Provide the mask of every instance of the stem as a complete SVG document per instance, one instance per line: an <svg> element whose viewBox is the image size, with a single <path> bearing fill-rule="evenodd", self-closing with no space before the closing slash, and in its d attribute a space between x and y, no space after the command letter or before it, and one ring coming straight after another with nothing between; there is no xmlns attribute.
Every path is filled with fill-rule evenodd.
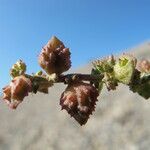
<svg viewBox="0 0 150 150"><path fill-rule="evenodd" d="M91 82L102 80L103 76L104 75L98 75L84 74L80 74L74 73L74 74L60 75L58 77L56 81L57 82L59 83L60 82L66 83L74 81L80 81L78 80L82 81L80 80L85 81L93 81Z"/></svg>
<svg viewBox="0 0 150 150"><path fill-rule="evenodd" d="M102 80L103 76L104 75L97 75L85 74L81 74L73 73L75 74L71 74L61 75L57 76L56 81L55 79L55 83L61 83L61 82L65 84L70 82L77 81L82 81L80 80L85 81L91 81L89 82L93 81L91 82ZM33 80L39 82L41 83L39 84L47 85L47 86L52 84L52 81L50 81L45 77L36 76L32 76L27 74L25 74L26 77L31 79L33 82Z"/></svg>

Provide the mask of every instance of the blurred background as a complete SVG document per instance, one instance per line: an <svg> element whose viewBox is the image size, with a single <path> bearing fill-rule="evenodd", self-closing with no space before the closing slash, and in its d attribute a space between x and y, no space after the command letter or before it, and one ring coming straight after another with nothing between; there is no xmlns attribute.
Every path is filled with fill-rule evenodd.
<svg viewBox="0 0 150 150"><path fill-rule="evenodd" d="M89 73L92 67L90 62L95 59L104 57L112 54L117 55L123 52L129 52L140 59L150 57L150 44L149 40L150 36L150 14L149 10L150 2L149 0L96 0L31 0L15 0L11 1L5 0L0 0L0 81L0 88L8 84L10 80L9 71L10 67L20 58L27 63L27 72L30 73L40 70L37 61L38 55L41 49L53 35L62 40L66 46L70 48L72 61L72 71L76 72ZM20 105L16 111L10 110L2 100L0 103L0 149L5 150L79 150L85 149L90 150L149 150L150 140L150 118L150 102L137 95L130 92L128 88L121 85L116 92L108 92L104 89L99 98L95 112L90 118L88 122L85 126L81 127L64 111L60 111L59 100L60 95L64 88L64 85L56 85L49 90L49 95L39 94L26 97L24 102Z"/></svg>

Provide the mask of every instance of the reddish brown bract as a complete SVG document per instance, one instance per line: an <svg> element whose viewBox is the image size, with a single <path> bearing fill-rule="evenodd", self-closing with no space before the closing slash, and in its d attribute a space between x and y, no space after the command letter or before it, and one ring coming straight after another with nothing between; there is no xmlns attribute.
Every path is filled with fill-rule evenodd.
<svg viewBox="0 0 150 150"><path fill-rule="evenodd" d="M87 124L86 123L89 118L89 116L95 109L95 107L98 95L99 95L97 89L93 86L87 83L81 82L75 82L71 84L70 84L62 94L61 96L60 103L61 107L62 105L62 109L64 109L73 117L74 117L77 122L81 125Z"/></svg>
<svg viewBox="0 0 150 150"><path fill-rule="evenodd" d="M71 67L70 52L68 48L65 48L64 44L59 40L55 37L54 37L46 44L48 45L44 46L39 56L39 58L38 60L41 67L49 74L55 73L57 74L61 74L61 73L66 71Z"/></svg>
<svg viewBox="0 0 150 150"><path fill-rule="evenodd" d="M26 78L26 77L22 75L17 77L16 77L12 80L10 84L3 88L3 97L4 101L8 104L10 108L15 109L16 109L17 106L23 101L24 97L28 95L29 91L30 93L32 89L32 84L30 80L31 79Z"/></svg>

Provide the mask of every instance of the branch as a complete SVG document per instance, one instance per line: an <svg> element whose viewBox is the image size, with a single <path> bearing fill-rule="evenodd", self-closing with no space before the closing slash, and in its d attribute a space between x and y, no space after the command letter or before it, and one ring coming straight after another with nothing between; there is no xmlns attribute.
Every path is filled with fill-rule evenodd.
<svg viewBox="0 0 150 150"><path fill-rule="evenodd" d="M98 101L98 97L103 87L106 86L108 91L115 90L119 83L129 86L130 90L146 99L150 98L150 61L144 60L137 62L137 59L131 55L124 54L117 59L112 56L93 62L93 67L90 74L73 73L64 75L63 73L69 70L71 66L71 61L70 57L71 53L69 49L56 37L52 37L52 38L42 49L40 53L38 58L38 62L41 67L45 72L45 74L41 71L37 72L36 74L32 75L25 74L26 70L26 64L21 60L17 61L11 68L10 73L12 79L11 83L3 88L3 100L8 104L11 109L16 109L19 104L23 101L24 97L28 95L31 92L35 93L40 92L47 94L48 92L48 88L54 85L54 83L63 83L68 85L64 91L61 95L60 100L61 109L64 109L81 125L85 124L94 110L96 105L96 101Z"/></svg>
<svg viewBox="0 0 150 150"><path fill-rule="evenodd" d="M91 82L98 81L102 80L104 76L101 74L98 75L84 74L73 73L73 74L60 75L56 77L55 82L56 83L61 83L61 82L65 84L75 81L87 81ZM28 78L32 81L33 81L33 80L41 85L46 86L51 86L52 82L53 81L49 80L45 77L37 76L33 76L26 74L24 75Z"/></svg>
<svg viewBox="0 0 150 150"><path fill-rule="evenodd" d="M85 74L79 74L75 73L73 74L61 75L60 74L56 80L56 82L60 83L61 82L65 83L65 84L69 82L81 80L80 81L82 80L83 81L90 81L94 82L95 81L99 81L103 79L101 78L105 77L101 74L97 75Z"/></svg>

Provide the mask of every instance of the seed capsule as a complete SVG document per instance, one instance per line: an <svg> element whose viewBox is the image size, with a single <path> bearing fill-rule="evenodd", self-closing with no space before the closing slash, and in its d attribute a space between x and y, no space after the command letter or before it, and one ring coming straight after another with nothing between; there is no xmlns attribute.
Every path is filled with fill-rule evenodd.
<svg viewBox="0 0 150 150"><path fill-rule="evenodd" d="M65 47L63 43L58 39L56 37L52 37L50 41L48 42L46 46L44 46L39 56L39 58L38 60L41 67L49 74L54 74L52 73L61 74L63 72L67 71L71 66L70 53L69 49Z"/></svg>
<svg viewBox="0 0 150 150"><path fill-rule="evenodd" d="M12 80L10 84L3 88L3 100L8 104L10 108L15 109L16 109L17 106L23 101L24 97L28 95L28 93L32 91L32 85L30 79L26 78L26 77L22 75L17 77L16 77Z"/></svg>
<svg viewBox="0 0 150 150"><path fill-rule="evenodd" d="M87 120L88 120L90 115L95 109L96 101L98 100L97 98L99 94L98 93L97 89L93 86L87 83L81 82L75 82L71 84L70 84L62 94L60 100L60 104L62 107L62 109L64 109L81 125L82 125L86 124Z"/></svg>

